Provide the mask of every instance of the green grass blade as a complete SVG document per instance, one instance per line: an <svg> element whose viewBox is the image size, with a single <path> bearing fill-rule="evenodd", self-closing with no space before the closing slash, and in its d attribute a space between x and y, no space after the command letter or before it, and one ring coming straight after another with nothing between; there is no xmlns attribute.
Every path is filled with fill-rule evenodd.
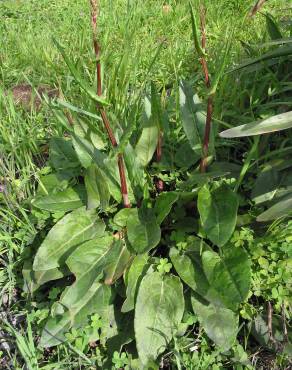
<svg viewBox="0 0 292 370"><path fill-rule="evenodd" d="M98 96L97 95L92 88L87 85L87 81L86 83L82 78L74 65L70 60L66 53L64 47L54 38L53 37L53 41L57 48L61 54L65 62L73 76L75 80L81 88L85 91L88 96L99 104L103 106L105 106L109 105L109 103L103 99Z"/></svg>

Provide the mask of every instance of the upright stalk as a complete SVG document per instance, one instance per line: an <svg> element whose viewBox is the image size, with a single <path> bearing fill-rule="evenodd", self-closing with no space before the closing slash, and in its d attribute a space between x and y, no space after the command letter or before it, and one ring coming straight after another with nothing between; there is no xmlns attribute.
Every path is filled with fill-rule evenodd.
<svg viewBox="0 0 292 370"><path fill-rule="evenodd" d="M207 110L205 130L204 135L203 146L202 151L203 149L203 155L200 166L200 172L206 172L207 165L207 161L209 146L213 109L213 95L209 95L207 103ZM201 41L202 49L205 50L206 48L206 9L203 5L200 9L200 19L201 37ZM206 88L209 90L211 86L209 73L208 66L205 56L200 57L200 63L201 63L204 75Z"/></svg>
<svg viewBox="0 0 292 370"><path fill-rule="evenodd" d="M93 35L93 43L96 60L97 91L97 95L100 96L102 95L102 81L101 74L100 51L100 46L98 42L97 33L97 20L99 7L98 0L90 0L91 10L91 19ZM125 172L125 168L124 161L122 153L118 153L117 159L120 178L120 184L124 207L129 209L131 206L129 199ZM112 129L108 118L105 109L97 103L97 110L100 112L105 129L108 135L110 141L113 148L116 148L118 144Z"/></svg>
<svg viewBox="0 0 292 370"><path fill-rule="evenodd" d="M163 134L161 130L159 132L157 147L156 150L156 162L158 163L161 161L162 157L162 146ZM164 184L163 180L159 179L158 180L156 184L156 187L158 192L162 192L164 189Z"/></svg>
<svg viewBox="0 0 292 370"><path fill-rule="evenodd" d="M266 1L267 0L258 0L250 12L250 17L252 17L259 11Z"/></svg>

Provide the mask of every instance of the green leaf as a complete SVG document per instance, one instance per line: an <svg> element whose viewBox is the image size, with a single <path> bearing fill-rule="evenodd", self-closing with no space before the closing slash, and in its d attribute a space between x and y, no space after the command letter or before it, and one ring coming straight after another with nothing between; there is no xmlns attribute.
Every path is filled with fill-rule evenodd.
<svg viewBox="0 0 292 370"><path fill-rule="evenodd" d="M53 41L56 46L61 54L64 60L78 85L82 88L89 97L99 104L105 106L110 104L97 95L93 89L87 85L87 82L83 80L76 68L74 64L70 61L69 57L66 55L64 47L54 38L53 37Z"/></svg>
<svg viewBox="0 0 292 370"><path fill-rule="evenodd" d="M134 210L130 208L123 208L115 215L113 219L113 223L118 226L124 228L122 227L126 227L129 216L133 213L135 214L136 211L132 211Z"/></svg>
<svg viewBox="0 0 292 370"><path fill-rule="evenodd" d="M111 249L110 253L108 253L106 265L104 269L104 282L109 285L113 284L116 280L122 276L125 270L129 264L132 256L127 247L126 242L122 239L118 240L117 239Z"/></svg>
<svg viewBox="0 0 292 370"><path fill-rule="evenodd" d="M197 155L201 155L204 135L205 129L206 115L203 109L202 104L198 96L193 94L192 89L188 84L184 82L180 82L179 89L179 97L181 116L182 123L184 131L192 149Z"/></svg>
<svg viewBox="0 0 292 370"><path fill-rule="evenodd" d="M39 248L34 259L33 268L36 271L52 269L61 266L68 257L79 244L85 241L93 238L98 235L101 236L105 230L105 226L102 220L98 217L96 213L92 211L87 211L82 208L74 211L64 217L54 225Z"/></svg>
<svg viewBox="0 0 292 370"><path fill-rule="evenodd" d="M153 119L153 113L151 108L151 104L148 98L149 97L145 97L145 108L147 119L143 126L141 135L136 145L135 150L136 155L140 162L142 166L146 166L151 160L156 149L158 141L159 133L159 128L155 119Z"/></svg>
<svg viewBox="0 0 292 370"><path fill-rule="evenodd" d="M220 137L227 138L242 137L258 135L279 131L287 129L292 128L292 111L283 113L258 121L246 124L229 129L220 133Z"/></svg>
<svg viewBox="0 0 292 370"><path fill-rule="evenodd" d="M182 280L189 286L197 293L205 299L209 301L218 305L223 305L222 300L218 293L210 286L209 282L205 273L203 269L202 258L202 252L211 249L203 240L196 237L190 237L188 241L187 240L188 245L184 250L180 251L177 248L173 247L170 250L170 255L171 261L176 271Z"/></svg>
<svg viewBox="0 0 292 370"><path fill-rule="evenodd" d="M68 109L74 112L78 113L82 115L89 116L87 117L93 118L98 121L102 121L102 118L99 116L93 113L82 109L66 101L65 101L58 99L57 100L57 104L63 108Z"/></svg>
<svg viewBox="0 0 292 370"><path fill-rule="evenodd" d="M173 205L178 199L179 197L178 193L172 192L162 192L157 198L155 204L154 211L156 215L157 223L161 224L170 212Z"/></svg>
<svg viewBox="0 0 292 370"><path fill-rule="evenodd" d="M50 140L50 145L49 149L50 155L50 160L53 167L57 170L61 170L78 167L79 166L78 159L73 148L71 140L59 137L55 137Z"/></svg>
<svg viewBox="0 0 292 370"><path fill-rule="evenodd" d="M290 56L292 53L292 46L290 45L286 46L286 45L272 50L264 54L257 58L251 59L248 60L232 70L231 72L234 72L247 67L254 65L261 65L265 68L265 64L262 63L265 62L275 62L272 64L276 64L279 63L279 59L282 57Z"/></svg>
<svg viewBox="0 0 292 370"><path fill-rule="evenodd" d="M292 212L292 193L290 193L279 201L279 202L275 204L267 210L258 216L257 219L258 222L266 222L278 219L279 218L284 217L291 216Z"/></svg>
<svg viewBox="0 0 292 370"><path fill-rule="evenodd" d="M51 212L58 212L60 211L65 212L73 210L79 208L85 204L86 194L84 186L80 185L73 188L67 188L66 190L44 196L38 196L32 200L32 205L37 208Z"/></svg>
<svg viewBox="0 0 292 370"><path fill-rule="evenodd" d="M140 283L147 270L149 266L148 259L148 254L143 254L135 257L127 273L126 286L126 297L127 297L122 306L121 311L126 312L133 310L134 308L137 294Z"/></svg>
<svg viewBox="0 0 292 370"><path fill-rule="evenodd" d="M146 364L150 361L156 359L160 353L164 352L169 342L175 334L182 319L184 311L184 304L183 287L178 277L172 276L167 276L162 277L159 273L155 272L145 276L142 281L138 293L135 311L135 316L134 325L138 354L142 364Z"/></svg>
<svg viewBox="0 0 292 370"><path fill-rule="evenodd" d="M88 291L98 276L102 273L103 269L106 264L108 252L110 247L113 243L113 237L109 235L95 238L84 243L77 247L71 255L67 258L66 263L70 270L75 276L76 280L65 292L62 297L62 303L68 308L83 298L84 292ZM101 275L100 280L103 279Z"/></svg>
<svg viewBox="0 0 292 370"><path fill-rule="evenodd" d="M157 246L160 241L161 236L161 232L160 228L157 223L155 215L152 209L145 209L141 208L139 209L132 209L132 210L127 221L127 236L130 243L133 249L138 253L143 253L148 251Z"/></svg>
<svg viewBox="0 0 292 370"><path fill-rule="evenodd" d="M126 166L129 178L130 181L133 188L133 189L137 187L142 193L145 182L144 175L144 170L137 156L135 151L129 142L125 147L124 150L124 159Z"/></svg>
<svg viewBox="0 0 292 370"><path fill-rule="evenodd" d="M38 197L40 196L44 196L61 191L65 190L68 186L71 175L65 171L60 172L52 173L42 176L38 179L38 187L36 196Z"/></svg>
<svg viewBox="0 0 292 370"><path fill-rule="evenodd" d="M202 255L203 268L210 285L217 293L221 295L223 301L227 307L233 310L237 309L239 304L243 302L247 298L250 286L251 278L251 263L245 250L239 247L225 247L221 256L212 251L204 251Z"/></svg>
<svg viewBox="0 0 292 370"><path fill-rule="evenodd" d="M268 31L269 35L272 41L273 40L282 39L283 37L279 28L279 27L276 22L272 15L268 13L264 14L264 15L266 18L266 24Z"/></svg>
<svg viewBox="0 0 292 370"><path fill-rule="evenodd" d="M198 154L194 153L194 152L190 146L188 141L183 141L176 150L175 153L174 161L177 166L183 168L189 168L195 164L200 160L201 156Z"/></svg>
<svg viewBox="0 0 292 370"><path fill-rule="evenodd" d="M46 270L40 271L32 271L32 265L31 261L25 261L24 266L22 271L24 282L23 288L24 292L32 294L35 291L43 284L53 280L57 280L69 275L70 271L65 267L61 268L55 268L50 270L44 271Z"/></svg>
<svg viewBox="0 0 292 370"><path fill-rule="evenodd" d="M279 172L268 163L259 174L257 178L254 186L252 190L251 199L256 203L254 204L259 204L270 200L274 197L278 190L280 185L280 181Z"/></svg>
<svg viewBox="0 0 292 370"><path fill-rule="evenodd" d="M236 224L238 205L238 199L236 194L231 189L226 186L222 186L212 191L209 188L206 184L199 192L198 197L198 208L203 228L206 233L208 238L215 244L221 247L229 240L235 228Z"/></svg>
<svg viewBox="0 0 292 370"><path fill-rule="evenodd" d="M101 170L94 164L87 168L85 175L85 184L87 192L88 199L87 200L87 205L88 209L96 208L100 205L102 210L106 210L109 206L110 194L106 178Z"/></svg>
<svg viewBox="0 0 292 370"><path fill-rule="evenodd" d="M62 304L70 308L70 306L76 303L91 286L100 274L99 280L104 280L106 285L111 285L121 276L129 263L131 256L123 240L117 240L109 235L105 235L105 236L91 240L80 245L69 257L66 262L69 268L74 274L76 277L76 281L67 290L62 297Z"/></svg>
<svg viewBox="0 0 292 370"><path fill-rule="evenodd" d="M213 305L214 304L198 299L194 294L192 297L192 304L194 313L198 315L199 320L206 333L211 340L224 352L230 349L233 345L236 339L237 334L238 330L238 316L230 310L226 308Z"/></svg>
<svg viewBox="0 0 292 370"><path fill-rule="evenodd" d="M41 347L49 347L54 346L66 341L65 334L73 327L78 328L87 323L89 314L97 313L102 317L104 310L108 307L112 300L112 295L111 288L96 281L88 291L84 292L82 299L70 307L70 310L65 310L63 314L58 314L48 320L42 334L40 344ZM60 303L62 306L62 299Z"/></svg>
<svg viewBox="0 0 292 370"><path fill-rule="evenodd" d="M106 157L106 155L96 148L87 140L74 134L73 137L73 144L80 162L84 168L88 169L87 168L94 164L99 168L107 179L107 184L110 193L117 202L121 201L122 197L118 178L119 178L118 172L117 163L116 159L111 160ZM128 188L129 192L132 189Z"/></svg>
<svg viewBox="0 0 292 370"><path fill-rule="evenodd" d="M199 34L199 32L196 19L191 2L189 1L190 10L191 16L192 30L194 43L195 49L199 55L201 57L207 56L204 50L202 49Z"/></svg>

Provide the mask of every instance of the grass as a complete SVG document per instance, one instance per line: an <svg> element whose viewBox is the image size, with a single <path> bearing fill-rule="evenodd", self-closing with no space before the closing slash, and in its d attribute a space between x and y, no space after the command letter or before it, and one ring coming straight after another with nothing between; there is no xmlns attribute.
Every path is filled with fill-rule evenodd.
<svg viewBox="0 0 292 370"><path fill-rule="evenodd" d="M32 242L46 215L30 214L29 201L35 192L36 182L47 169L43 167L47 154L47 144L50 137L64 134L64 129L46 105L41 111L27 110L15 106L10 95L4 93L17 84L28 83L35 87L44 84L59 88L67 101L94 113L94 107L74 82L52 39L53 36L61 43L81 74L93 84L95 63L92 47L89 1L51 0L5 0L0 2L0 86L0 205L0 291L3 310L10 314L22 316L26 306L21 293L21 264L26 254L26 248ZM200 65L194 49L187 1L127 0L104 0L100 2L101 11L98 27L99 40L101 44L103 73L107 97L114 107L114 115L118 119L124 116L133 91L147 88L150 80L160 89L171 90L177 85L178 78L190 80L200 96L206 93ZM288 81L279 79L278 71L261 72L242 78L241 72L236 74L226 73L220 82L214 103L214 121L226 128L264 116L270 110L280 110L283 105L282 97L291 109L291 98L286 93L278 99L268 100L272 92L282 91ZM261 43L267 39L264 16L258 14L252 19L245 17L255 1L206 0L207 16L207 36L208 62L211 78L215 75L222 52L226 27L230 24L234 32L231 48L226 65L230 68L246 57L242 45ZM19 334L9 323L0 328L16 341L16 347L8 360L2 358L3 369L13 365L17 370L25 362L28 369L71 368L93 368L100 355L97 350L90 360L76 347L76 341L68 346L60 347L48 364L34 344L30 320L38 321L45 312L40 299L28 303L36 309L29 313L33 318L28 319L28 334ZM243 158L234 156L240 166L244 160L240 181L244 179L245 171L249 170L256 153L259 158L269 155L263 142L259 143L251 139L249 147L245 142L229 142L234 152L244 153ZM270 0L265 8L278 18L282 16L280 9L290 6L287 0ZM220 361L219 357L208 353L210 347L205 343L206 355L200 359L206 368ZM280 150L291 149L291 135ZM173 99L173 117L177 116L175 93ZM153 66L149 69L159 47L161 48ZM172 134L176 137L181 133L176 126ZM187 369L189 358L184 358L183 363Z"/></svg>

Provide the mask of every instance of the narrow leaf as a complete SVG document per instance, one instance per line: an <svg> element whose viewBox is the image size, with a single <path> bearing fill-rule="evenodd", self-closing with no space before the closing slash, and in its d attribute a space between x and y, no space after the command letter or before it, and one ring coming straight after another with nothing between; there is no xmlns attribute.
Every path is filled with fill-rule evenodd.
<svg viewBox="0 0 292 370"><path fill-rule="evenodd" d="M127 312L133 310L135 303L138 290L140 283L147 270L149 266L148 259L148 254L143 254L135 257L127 273L126 286L127 286L126 291L126 299L123 304L121 310L123 312Z"/></svg>
<svg viewBox="0 0 292 370"><path fill-rule="evenodd" d="M249 136L260 135L292 128L292 111L282 113L263 120L235 127L227 130L220 133L220 136L225 138L244 137Z"/></svg>
<svg viewBox="0 0 292 370"><path fill-rule="evenodd" d="M286 196L280 201L258 216L257 219L258 222L266 222L278 219L278 218L291 216L292 212L292 195L291 193Z"/></svg>

